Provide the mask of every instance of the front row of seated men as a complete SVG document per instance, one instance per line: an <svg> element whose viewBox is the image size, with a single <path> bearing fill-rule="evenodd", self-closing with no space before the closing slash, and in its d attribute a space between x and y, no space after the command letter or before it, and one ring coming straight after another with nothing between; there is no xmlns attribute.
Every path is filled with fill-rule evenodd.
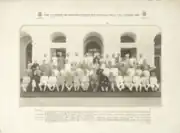
<svg viewBox="0 0 180 133"><path fill-rule="evenodd" d="M131 74L129 75L122 76L122 75L118 70L117 68L107 69L106 68L97 70L87 71L85 72L81 69L79 68L75 71L74 72L72 77L72 72L65 72L63 69L58 75L48 76L41 76L39 80L39 81L31 78L27 76L23 77L22 84L21 82L21 87L24 92L31 91L33 92L38 90L42 92L47 91L70 92L75 91L73 92L78 92L80 91L85 92L89 91L90 92L97 92L99 91L104 92L113 91L111 92L122 91L127 90L131 92L134 90L138 92L147 91L157 91L159 90L159 86L155 73L152 72L150 76L149 71L139 71L137 70L133 76ZM27 89L30 88L31 90Z"/></svg>

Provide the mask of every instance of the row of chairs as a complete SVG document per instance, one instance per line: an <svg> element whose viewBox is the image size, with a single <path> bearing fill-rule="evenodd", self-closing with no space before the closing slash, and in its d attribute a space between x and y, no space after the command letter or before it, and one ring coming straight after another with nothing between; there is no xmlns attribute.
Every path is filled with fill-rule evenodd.
<svg viewBox="0 0 180 133"><path fill-rule="evenodd" d="M33 79L32 79L28 76L24 76L22 80L21 87L24 92L27 92L27 87L28 89L29 84L31 84L33 93L38 86L42 92L47 90L48 88L51 92L52 91L55 89L57 89L57 91L64 91L64 88L67 88L67 91L72 91L72 88L74 88L74 91L79 91L80 87L81 88L85 91L87 91L90 85L97 86L99 86L99 82L97 81L92 81L86 76L82 77L84 78L79 79L79 77L74 77L74 78L70 80L66 80L64 76L58 76L60 77L52 76L41 76L40 79L39 83ZM134 77L128 76L117 76L112 80L110 80L110 82L109 86L100 86L100 89L103 91L108 91L109 89L113 91L115 91L115 87L116 88L120 91L122 91L126 88L128 88L129 91L133 91L133 88L135 88L135 90L140 92L144 89L145 91L149 91L150 88L153 91L158 91L159 89L159 85L156 77L148 77L132 76ZM61 86L61 89L59 89L59 86Z"/></svg>

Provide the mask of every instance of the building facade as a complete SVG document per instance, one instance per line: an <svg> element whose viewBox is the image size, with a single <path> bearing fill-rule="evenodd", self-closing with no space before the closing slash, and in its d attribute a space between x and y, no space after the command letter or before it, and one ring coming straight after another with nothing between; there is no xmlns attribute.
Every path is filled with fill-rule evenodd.
<svg viewBox="0 0 180 133"><path fill-rule="evenodd" d="M20 39L20 61L21 77L23 74L23 72L27 65L28 60L31 61L37 60L41 64L45 54L47 54L50 60L52 53L61 51L65 55L67 52L70 53L70 56L74 54L75 52L79 53L80 58L87 52L99 52L103 55L110 54L117 52L121 52L122 57L126 53L130 53L131 56L137 56L142 53L144 57L150 65L154 66L156 57L155 50L155 39L157 35L160 35L160 28L156 26L123 26L113 25L115 26L109 25L100 25L96 26L90 25L83 26L83 25L77 26L79 25L74 25L69 26L63 25L65 26L23 26L20 30L21 34Z"/></svg>

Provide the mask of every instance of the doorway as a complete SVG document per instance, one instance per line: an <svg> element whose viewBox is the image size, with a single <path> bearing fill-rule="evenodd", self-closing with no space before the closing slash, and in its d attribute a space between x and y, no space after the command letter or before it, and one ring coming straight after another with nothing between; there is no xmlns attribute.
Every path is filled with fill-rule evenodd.
<svg viewBox="0 0 180 133"><path fill-rule="evenodd" d="M101 54L102 53L101 48L101 46L96 42L90 42L86 45L85 52L86 54L87 52L91 54L92 55L94 55L94 53L98 53L97 52Z"/></svg>
<svg viewBox="0 0 180 133"><path fill-rule="evenodd" d="M121 48L120 53L121 51L121 56L122 58L125 57L126 54L129 54L131 59L131 57L136 57L137 55L137 48Z"/></svg>
<svg viewBox="0 0 180 133"><path fill-rule="evenodd" d="M33 44L29 43L26 48L26 69L28 65L28 62L32 62L32 45Z"/></svg>
<svg viewBox="0 0 180 133"><path fill-rule="evenodd" d="M58 57L58 53L61 52L63 57L65 58L66 56L66 48L51 48L51 58L54 52L55 53L56 53L57 58Z"/></svg>
<svg viewBox="0 0 180 133"><path fill-rule="evenodd" d="M84 40L84 54L88 53L92 53L90 54L94 55L94 53L99 52L97 53L103 54L103 42L102 38L100 34L96 32L91 32L87 34Z"/></svg>
<svg viewBox="0 0 180 133"><path fill-rule="evenodd" d="M161 69L160 71L161 65L161 56L155 56L155 62L154 62L156 67L155 72L159 83L161 80Z"/></svg>

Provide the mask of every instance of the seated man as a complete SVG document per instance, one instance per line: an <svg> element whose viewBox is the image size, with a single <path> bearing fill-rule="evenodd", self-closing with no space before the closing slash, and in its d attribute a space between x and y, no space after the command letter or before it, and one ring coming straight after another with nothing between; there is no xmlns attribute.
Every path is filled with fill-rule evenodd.
<svg viewBox="0 0 180 133"><path fill-rule="evenodd" d="M142 69L141 71L140 66L137 66L136 70L135 71L135 75L137 76L141 76L142 74Z"/></svg>
<svg viewBox="0 0 180 133"><path fill-rule="evenodd" d="M72 72L68 71L67 73L66 71L65 80L65 87L68 89L66 90L70 92L71 90L72 92L73 82L73 77Z"/></svg>
<svg viewBox="0 0 180 133"><path fill-rule="evenodd" d="M141 79L139 75L137 73L134 77L133 75L133 87L135 87L137 93L139 91L139 87L141 91Z"/></svg>
<svg viewBox="0 0 180 133"><path fill-rule="evenodd" d="M57 86L58 88L61 87L61 92L64 91L65 83L65 79L64 70L61 70L58 76L57 77Z"/></svg>
<svg viewBox="0 0 180 133"><path fill-rule="evenodd" d="M143 76L146 77L150 77L150 72L148 70L144 70L142 73Z"/></svg>
<svg viewBox="0 0 180 133"><path fill-rule="evenodd" d="M98 88L98 75L96 73L96 69L92 69L94 70L91 70L90 75L90 85L93 92L97 92Z"/></svg>
<svg viewBox="0 0 180 133"><path fill-rule="evenodd" d="M114 73L110 71L109 77L107 78L109 78L110 86L110 90L114 92L115 92L116 79L115 81L116 77L112 74Z"/></svg>
<svg viewBox="0 0 180 133"><path fill-rule="evenodd" d="M28 76L24 76L22 80L21 87L23 91L23 92L27 92L27 88L31 80L32 79Z"/></svg>
<svg viewBox="0 0 180 133"><path fill-rule="evenodd" d="M77 72L75 72L74 75L73 82L73 86L75 91L79 91L80 85L80 78Z"/></svg>
<svg viewBox="0 0 180 133"><path fill-rule="evenodd" d="M135 68L131 67L130 66L127 70L127 75L133 77L135 74Z"/></svg>
<svg viewBox="0 0 180 133"><path fill-rule="evenodd" d="M141 83L140 91L141 93L143 87L145 91L148 91L149 89L149 85L150 87L149 82L149 77L145 76L141 77Z"/></svg>
<svg viewBox="0 0 180 133"><path fill-rule="evenodd" d="M59 91L59 88L57 86L57 80L56 76L50 76L48 80L48 81L47 85L50 91L54 91L56 87L57 91Z"/></svg>
<svg viewBox="0 0 180 133"><path fill-rule="evenodd" d="M59 70L58 72L57 66L53 66L52 72L52 76L53 76L57 77L59 74Z"/></svg>
<svg viewBox="0 0 180 133"><path fill-rule="evenodd" d="M48 76L41 76L39 85L40 91L46 91L47 86L48 82ZM42 88L43 86L44 88L45 89ZM44 74L43 73L43 75L44 75Z"/></svg>
<svg viewBox="0 0 180 133"><path fill-rule="evenodd" d="M32 79L32 84L31 82L32 86L32 92L36 91L35 90L36 87L37 89L37 85L35 84L37 84L35 79Z"/></svg>
<svg viewBox="0 0 180 133"><path fill-rule="evenodd" d="M82 91L86 91L84 92L88 91L89 87L89 77L88 76L84 76L81 80L81 85Z"/></svg>
<svg viewBox="0 0 180 133"><path fill-rule="evenodd" d="M41 72L39 68L39 67L38 65L35 71L34 72L34 76L33 74L32 81L33 81L32 84L32 91L33 91L36 89L34 88L39 89L38 86L40 82ZM41 89L40 90L41 92Z"/></svg>
<svg viewBox="0 0 180 133"><path fill-rule="evenodd" d="M155 72L152 72L152 75L150 77L150 86L153 92L154 91L158 91L159 90L159 86L157 78Z"/></svg>
<svg viewBox="0 0 180 133"><path fill-rule="evenodd" d="M143 78L142 76L141 80L142 78L142 82L141 85L142 83L142 87L143 89L144 87L145 91L148 91L150 86L149 83L150 74L149 70L147 70L145 69L142 73Z"/></svg>
<svg viewBox="0 0 180 133"><path fill-rule="evenodd" d="M124 76L124 84L126 88L128 88L129 91L132 91L132 86L133 88L132 83L132 76Z"/></svg>
<svg viewBox="0 0 180 133"><path fill-rule="evenodd" d="M104 85L102 86L100 87L107 92L108 92L109 87L110 83L108 78L110 74L110 69L108 68L104 68L104 71L102 73L107 79L107 86L104 79Z"/></svg>
<svg viewBox="0 0 180 133"><path fill-rule="evenodd" d="M114 77L118 76L119 73L118 68L112 68L111 67L110 72L112 72L113 76L116 76Z"/></svg>
<svg viewBox="0 0 180 133"><path fill-rule="evenodd" d="M123 77L119 72L119 76L116 76L116 85L119 91L122 91L123 90L125 86L124 85L124 81Z"/></svg>
<svg viewBox="0 0 180 133"><path fill-rule="evenodd" d="M108 75L105 75L108 73L104 72L103 73L105 66L106 65L102 64L100 69L97 70L97 74L99 78L99 88L102 89L100 90L104 92L104 91L108 90L109 85L110 85L108 77Z"/></svg>

